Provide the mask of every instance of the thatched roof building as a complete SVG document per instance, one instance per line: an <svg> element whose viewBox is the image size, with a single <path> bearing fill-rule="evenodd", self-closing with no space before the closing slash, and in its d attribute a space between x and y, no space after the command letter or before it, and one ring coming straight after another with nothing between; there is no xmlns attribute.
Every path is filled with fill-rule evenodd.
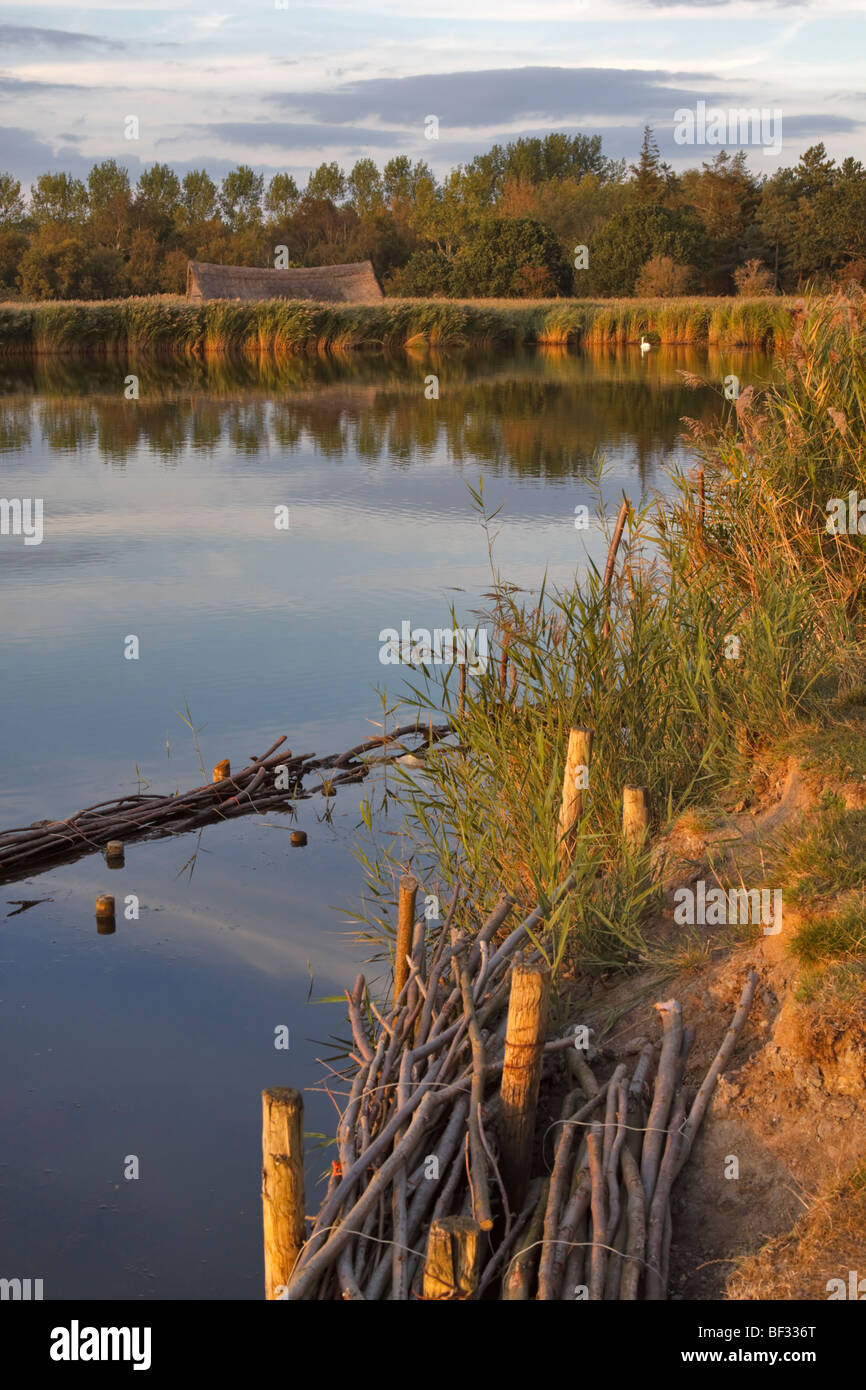
<svg viewBox="0 0 866 1390"><path fill-rule="evenodd" d="M371 262L367 260L363 262L304 268L274 269L226 265L189 261L187 276L187 298L192 301L293 299L368 304L381 302L384 296Z"/></svg>

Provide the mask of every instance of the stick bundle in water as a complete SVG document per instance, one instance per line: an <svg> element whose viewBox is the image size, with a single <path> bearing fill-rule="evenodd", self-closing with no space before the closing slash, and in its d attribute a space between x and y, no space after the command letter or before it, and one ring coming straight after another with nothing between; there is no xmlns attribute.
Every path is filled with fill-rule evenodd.
<svg viewBox="0 0 866 1390"><path fill-rule="evenodd" d="M540 906L499 942L515 904L506 897L476 932L453 930L459 885L442 929L406 960L408 974L389 1015L361 1008L368 989L362 975L347 996L355 1049L344 1077L349 1089L337 1133L340 1162L287 1283L287 1300L637 1299L666 1297L671 1188L690 1150L718 1076L730 1058L752 1003L758 976L750 974L735 1018L696 1098L682 1083L693 1030L683 1030L679 1003L658 1005L664 1021L663 1047L645 1046L631 1072L622 1063L601 1083L581 1056L575 1069L579 1083L562 1105L549 1177L531 1173L532 1152L522 1150L525 1171L514 1174L514 1154L502 1152L514 1123L503 1098L515 1094L506 1072L517 1054L506 1046L512 982L524 989L528 971L543 958L533 943L543 918L575 885L569 877L542 912ZM544 1008L536 1010L541 1074L575 1043L572 1038L544 1040Z"/></svg>
<svg viewBox="0 0 866 1390"><path fill-rule="evenodd" d="M374 767L407 754L415 756L454 731L450 725L422 726L416 722L368 739L342 754L319 758L315 754L295 755L283 747L287 735L280 736L265 753L232 776L224 773L227 762L216 765L217 779L187 792L170 795L136 794L88 806L65 820L47 820L0 832L0 882L7 882L69 862L104 848L111 841L162 838L240 816L290 809L291 804L342 784L363 781ZM303 783L315 771L332 770L332 775L311 786ZM404 741L415 735L417 740L408 747Z"/></svg>

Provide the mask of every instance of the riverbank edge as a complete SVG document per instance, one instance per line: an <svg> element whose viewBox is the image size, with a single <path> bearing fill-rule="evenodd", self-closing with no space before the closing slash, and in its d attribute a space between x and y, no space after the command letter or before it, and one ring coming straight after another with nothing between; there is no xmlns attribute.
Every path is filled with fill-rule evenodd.
<svg viewBox="0 0 866 1390"><path fill-rule="evenodd" d="M655 346L701 345L772 350L791 340L801 308L799 300L782 297L643 300L562 300L528 301L385 300L381 305L326 304L295 301L214 301L196 305L172 296L105 301L48 301L36 304L0 303L0 356L152 354L203 358L234 352L249 354L318 354L396 348L461 348L476 344L610 348L639 344L643 338Z"/></svg>

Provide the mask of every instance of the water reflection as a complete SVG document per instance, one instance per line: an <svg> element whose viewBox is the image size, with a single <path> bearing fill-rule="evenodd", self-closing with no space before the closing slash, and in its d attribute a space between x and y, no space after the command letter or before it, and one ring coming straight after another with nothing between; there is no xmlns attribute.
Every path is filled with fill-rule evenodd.
<svg viewBox="0 0 866 1390"><path fill-rule="evenodd" d="M720 395L686 387L681 372L704 376L720 390L724 376L734 371L744 385L769 375L768 359L736 350L665 349L645 360L636 353L577 353L562 348L510 354L374 358L361 354L343 361L296 358L269 361L236 359L183 363L86 363L56 359L34 365L4 363L0 372L0 449L13 453L40 444L56 452L96 449L105 463L121 467L143 448L168 465L193 451L211 454L228 447L238 459L268 459L309 442L324 459L338 459L350 452L362 460L410 466L444 454L455 463L482 463L486 470L554 480L588 473L598 452L629 448L642 486L659 458L675 449L683 416L704 419L720 409ZM123 382L133 370L138 379L139 399L126 400ZM424 385L432 373L438 378L438 399L427 399Z"/></svg>
<svg viewBox="0 0 866 1390"><path fill-rule="evenodd" d="M383 717L377 687L393 697L405 672L379 664L381 628L449 628L452 601L466 626L491 580L486 546L463 481L491 477L490 506L503 505L496 561L507 578L529 590L570 582L588 550L598 560L607 546L601 530L575 531L574 504L595 504L586 478L602 454L610 470L600 500L614 516L621 496L664 485L664 465L687 456L679 440L682 415L705 419L724 407L720 393L687 390L679 371L748 383L767 379L768 360L743 353L668 349L651 355L556 351L178 363L48 359L31 364L0 361L0 462L3 496L45 498L45 541L36 547L2 536L0 826L20 825L142 789L165 793L194 786L203 776L182 710L192 710L205 767L261 749L284 733L295 752L324 754L355 745ZM267 1085L311 1086L344 1011L310 1001L340 994L362 966L342 909L357 900L361 878L350 848L360 822L360 789L344 787L333 803L302 801L291 824L242 818L173 840L131 843L120 873L98 853L10 887L4 939L0 1053L13 1060L0 1077L0 1107L8 1118L0 1176L0 1214L9 1269L45 1275L46 1297L261 1297L260 1090ZM334 1109L325 1095L308 1094L308 1128L333 1134ZM308 1193L317 1208L326 1158L311 1152ZM125 1153L142 1154L142 1182L123 1182L121 1160ZM290 1029L291 1053L274 1052L275 1026ZM116 913L93 916L96 898L111 891ZM123 659L128 633L141 638L141 660ZM290 507L291 529L274 530L275 505ZM124 398L124 379L139 376L139 400ZM309 836L303 855L291 849L291 829ZM140 919L124 916L129 894L141 902ZM424 396L429 375L439 376L439 399Z"/></svg>

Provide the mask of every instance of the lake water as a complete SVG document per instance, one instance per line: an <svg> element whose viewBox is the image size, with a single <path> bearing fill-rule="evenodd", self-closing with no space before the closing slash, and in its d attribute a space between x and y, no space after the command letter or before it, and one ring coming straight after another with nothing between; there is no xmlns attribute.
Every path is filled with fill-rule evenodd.
<svg viewBox="0 0 866 1390"><path fill-rule="evenodd" d="M202 781L193 735L180 716L190 710L207 773L224 756L240 767L285 732L293 752L339 753L377 730L383 686L393 704L401 671L379 663L382 628L449 627L452 603L467 623L490 579L486 542L465 485L482 477L489 508L499 507L496 564L509 581L537 590L544 573L559 587L607 547L599 529L575 530L575 507L598 505L589 480L603 455L605 511L614 518L624 489L632 501L665 485L665 466L689 461L680 437L682 416L709 417L721 407L718 394L684 387L684 369L720 383L732 371L744 385L767 377L768 360L741 352L633 349L609 354L502 352L232 364L0 363L0 495L44 499L43 543L0 535L2 718L0 725L0 829L63 815L145 785L164 794ZM3 1137L0 1153L0 1277L43 1278L45 1298L261 1298L260 1093L265 1085L315 1085L345 1018L339 1005L314 1002L350 986L364 959L346 920L362 889L353 847L363 790L339 792L328 820L321 798L299 803L297 824L309 833L307 848L290 849L286 817L249 818L177 838L130 845L123 870L110 872L99 855L0 888L0 1028ZM115 935L97 934L93 900L103 891L140 898L139 920L118 919ZM306 1096L306 1129L332 1136L337 1112L321 1090ZM308 1211L318 1208L328 1151L309 1152ZM289 1051L273 1047L278 1026L289 1027ZM289 530L274 527L278 506L289 507ZM125 659L128 636L139 638L139 659ZM123 1176L136 1156L139 1179Z"/></svg>

